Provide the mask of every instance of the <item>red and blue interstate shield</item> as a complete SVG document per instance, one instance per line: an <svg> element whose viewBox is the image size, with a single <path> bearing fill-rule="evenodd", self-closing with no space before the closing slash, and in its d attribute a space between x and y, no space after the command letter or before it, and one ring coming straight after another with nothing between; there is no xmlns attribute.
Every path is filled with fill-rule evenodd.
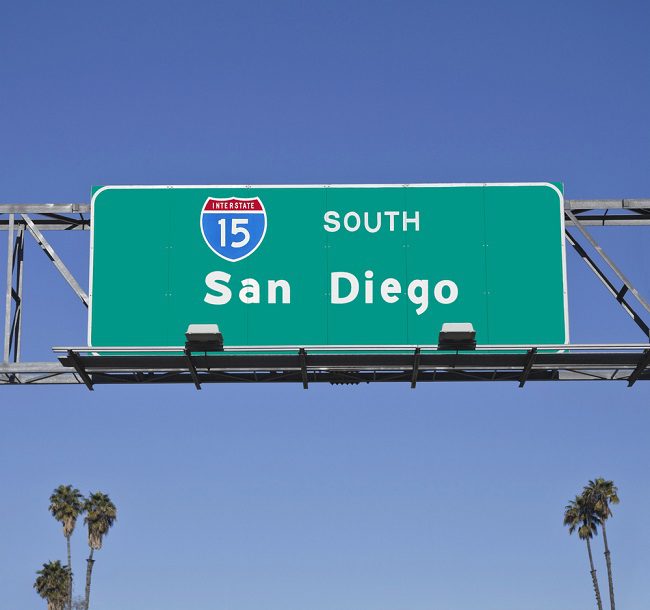
<svg viewBox="0 0 650 610"><path fill-rule="evenodd" d="M209 197L204 204L201 215L201 227L203 238L212 251L225 260L232 262L236 262L245 258L254 252L262 242L266 233L267 221L266 212L262 202L258 197L244 199L235 197L225 198L215 198Z"/></svg>

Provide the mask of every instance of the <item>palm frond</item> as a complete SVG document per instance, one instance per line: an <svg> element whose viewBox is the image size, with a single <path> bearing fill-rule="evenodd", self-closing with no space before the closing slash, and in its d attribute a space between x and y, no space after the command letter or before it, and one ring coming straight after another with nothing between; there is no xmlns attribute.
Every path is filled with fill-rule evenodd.
<svg viewBox="0 0 650 610"><path fill-rule="evenodd" d="M100 492L96 492L91 494L85 502L84 509L86 514L84 522L88 527L88 542L90 547L95 550L101 549L103 538L114 524L117 518L117 509L107 494Z"/></svg>
<svg viewBox="0 0 650 610"><path fill-rule="evenodd" d="M63 610L68 597L68 585L70 573L69 567L61 564L59 560L44 563L41 570L37 571L37 578L33 585L39 595L48 601L48 606L54 610Z"/></svg>
<svg viewBox="0 0 650 610"><path fill-rule="evenodd" d="M583 493L594 506L594 510L598 515L600 519L604 521L613 515L610 506L612 505L619 504L620 500L618 496L618 490L613 481L602 478L597 478L594 480L590 480L588 484L584 487Z"/></svg>
<svg viewBox="0 0 650 610"><path fill-rule="evenodd" d="M79 490L70 485L61 485L55 489L50 497L50 504L49 509L54 518L63 525L64 536L68 537L71 536L75 528L78 517L82 514L85 500Z"/></svg>
<svg viewBox="0 0 650 610"><path fill-rule="evenodd" d="M579 539L591 539L598 531L598 527L601 523L601 519L595 511L594 507L589 497L582 494L575 497L565 508L563 524L569 528L569 535L577 531Z"/></svg>

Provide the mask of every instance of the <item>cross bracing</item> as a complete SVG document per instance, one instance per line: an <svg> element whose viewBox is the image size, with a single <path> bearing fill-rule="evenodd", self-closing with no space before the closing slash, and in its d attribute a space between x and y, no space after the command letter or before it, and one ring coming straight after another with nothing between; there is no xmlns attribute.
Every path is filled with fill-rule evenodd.
<svg viewBox="0 0 650 610"><path fill-rule="evenodd" d="M415 388L419 383L441 381L511 381L522 387L529 381L599 380L624 381L630 386L650 378L650 304L588 231L587 227L650 226L650 199L602 200L565 200L566 240L639 328L644 342L630 344L478 346L473 352L442 352L435 346L264 346L248 347L226 346L223 354L186 353L182 346L158 347L69 347L53 348L58 358L43 362L26 362L21 359L21 345L25 239L33 239L77 296L83 315L89 299L82 283L73 276L46 236L50 231L87 231L91 228L90 204L0 204L0 230L7 231L7 257L3 361L0 365L0 385L81 384L91 389L102 384L190 383L198 389L205 383L241 382L295 382L306 388L312 383L353 384L375 382L404 382ZM590 244L598 257L590 257L584 244ZM355 349L364 353L350 353Z"/></svg>

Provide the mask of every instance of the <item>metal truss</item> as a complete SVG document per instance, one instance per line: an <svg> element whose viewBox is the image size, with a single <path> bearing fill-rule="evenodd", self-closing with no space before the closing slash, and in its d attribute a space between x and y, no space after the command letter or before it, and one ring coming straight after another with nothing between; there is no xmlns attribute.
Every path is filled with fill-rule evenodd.
<svg viewBox="0 0 650 610"><path fill-rule="evenodd" d="M522 387L530 381L607 380L626 381L629 387L639 381L650 380L650 327L647 323L650 305L586 229L590 226L650 226L650 199L625 199L621 200L565 200L566 240L641 330L645 341L637 344L577 345L479 346L472 352L439 351L436 346L356 346L357 353L351 353L350 346L287 346L227 347L225 352L217 354L187 353L183 347L75 347L53 348L60 356L57 362L21 362L21 349L24 253L26 235L31 236L84 305L88 306L88 296L43 234L48 231L88 231L91 225L89 204L0 204L0 231L7 230L7 266L5 308L4 356L0 369L0 385L78 384L91 388L103 384L189 383L200 389L204 383L242 382L294 382L308 388L311 383L326 382L337 385L377 382L403 382L413 388L424 382L461 381L511 381ZM575 231L593 248L602 262L596 262L579 241Z"/></svg>

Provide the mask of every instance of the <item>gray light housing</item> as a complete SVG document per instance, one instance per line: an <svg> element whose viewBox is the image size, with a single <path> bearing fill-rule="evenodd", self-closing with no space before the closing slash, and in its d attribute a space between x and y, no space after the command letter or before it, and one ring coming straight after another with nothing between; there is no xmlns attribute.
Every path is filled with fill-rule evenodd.
<svg viewBox="0 0 650 610"><path fill-rule="evenodd" d="M475 339L476 333L471 323L444 323L439 334L438 347L441 350L472 350L476 348L476 343Z"/></svg>
<svg viewBox="0 0 650 610"><path fill-rule="evenodd" d="M190 324L185 334L187 341L211 341L216 340L218 336L221 336L218 324Z"/></svg>
<svg viewBox="0 0 650 610"><path fill-rule="evenodd" d="M185 348L186 352L199 351L208 352L219 351L223 351L223 337L217 324L190 324L185 334L186 338Z"/></svg>

